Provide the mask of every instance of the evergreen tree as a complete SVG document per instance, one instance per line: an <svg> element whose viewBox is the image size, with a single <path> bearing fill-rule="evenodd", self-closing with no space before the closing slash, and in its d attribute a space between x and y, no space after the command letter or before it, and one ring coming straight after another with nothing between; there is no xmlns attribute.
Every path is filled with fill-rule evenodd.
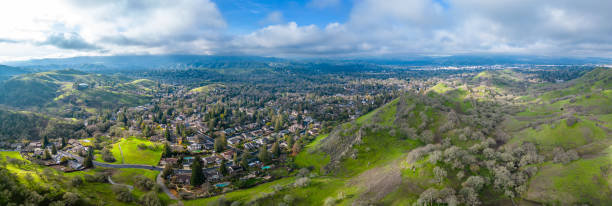
<svg viewBox="0 0 612 206"><path fill-rule="evenodd" d="M171 175L173 171L172 169L172 165L170 164L166 164L163 170L162 171L162 178L166 179L169 175Z"/></svg>
<svg viewBox="0 0 612 206"><path fill-rule="evenodd" d="M142 129L144 125L144 123L142 119L143 118L138 118L137 123L137 127L140 129Z"/></svg>
<svg viewBox="0 0 612 206"><path fill-rule="evenodd" d="M45 148L49 145L49 141L47 136L46 134L43 138L42 145L43 148Z"/></svg>
<svg viewBox="0 0 612 206"><path fill-rule="evenodd" d="M61 138L62 148L63 148L67 145L66 138L64 137Z"/></svg>
<svg viewBox="0 0 612 206"><path fill-rule="evenodd" d="M57 154L57 150L55 144L52 144L52 154L55 155Z"/></svg>
<svg viewBox="0 0 612 206"><path fill-rule="evenodd" d="M170 133L169 129L170 130L168 126L167 128L164 132L164 138L168 141L170 142L172 140L171 137Z"/></svg>
<svg viewBox="0 0 612 206"><path fill-rule="evenodd" d="M282 120L279 118L277 118L275 122L274 129L276 132L280 131L280 130L282 126Z"/></svg>
<svg viewBox="0 0 612 206"><path fill-rule="evenodd" d="M233 156L233 162L232 160L233 165L238 165L238 154L236 151Z"/></svg>
<svg viewBox="0 0 612 206"><path fill-rule="evenodd" d="M268 163L269 161L269 155L267 150L267 146L265 144L260 147L258 157L260 161L264 163Z"/></svg>
<svg viewBox="0 0 612 206"><path fill-rule="evenodd" d="M122 113L119 113L117 120L119 122L124 123L124 125L127 125L127 121L128 122L126 117L124 113L125 112L120 112Z"/></svg>
<svg viewBox="0 0 612 206"><path fill-rule="evenodd" d="M241 159L240 162L240 166L244 168L244 170L248 170L248 165L247 156L243 154Z"/></svg>
<svg viewBox="0 0 612 206"><path fill-rule="evenodd" d="M221 136L216 138L214 144L214 148L215 152L219 153L224 151L226 146L226 142L225 137L224 135Z"/></svg>
<svg viewBox="0 0 612 206"><path fill-rule="evenodd" d="M225 176L226 175L228 174L227 163L228 162L224 159L218 169L219 173Z"/></svg>
<svg viewBox="0 0 612 206"><path fill-rule="evenodd" d="M292 147L294 143L294 138L290 136L286 136L288 147L288 148L292 148Z"/></svg>
<svg viewBox="0 0 612 206"><path fill-rule="evenodd" d="M181 136L181 124L176 124L175 127L176 128L175 135L177 136Z"/></svg>
<svg viewBox="0 0 612 206"><path fill-rule="evenodd" d="M200 157L198 156L196 156L191 166L192 173L191 177L190 182L192 186L199 186L203 184L205 180L204 179L202 167L200 161Z"/></svg>
<svg viewBox="0 0 612 206"><path fill-rule="evenodd" d="M172 155L172 151L170 145L167 143L165 143L164 147L164 151L162 155L162 156L167 157L171 157Z"/></svg>
<svg viewBox="0 0 612 206"><path fill-rule="evenodd" d="M51 158L51 153L50 155L49 150L45 149L44 148L44 153L42 159L47 160Z"/></svg>
<svg viewBox="0 0 612 206"><path fill-rule="evenodd" d="M278 141L277 141L273 144L272 149L271 147L273 157L277 158L280 157L280 150Z"/></svg>
<svg viewBox="0 0 612 206"><path fill-rule="evenodd" d="M83 166L86 168L92 168L94 166L93 163L93 149L92 147L88 147L88 153L84 161Z"/></svg>
<svg viewBox="0 0 612 206"><path fill-rule="evenodd" d="M150 136L151 131L148 125L145 124L142 132L143 136L148 137Z"/></svg>

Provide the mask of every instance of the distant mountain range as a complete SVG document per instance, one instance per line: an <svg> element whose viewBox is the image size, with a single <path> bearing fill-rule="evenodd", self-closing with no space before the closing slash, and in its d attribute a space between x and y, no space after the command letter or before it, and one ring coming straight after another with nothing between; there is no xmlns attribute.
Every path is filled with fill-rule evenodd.
<svg viewBox="0 0 612 206"><path fill-rule="evenodd" d="M258 68L275 67L291 65L317 65L321 64L330 65L364 64L379 65L414 66L455 66L478 65L516 65L520 64L547 65L552 64L561 65L608 64L612 63L612 59L604 58L578 57L560 57L526 56L482 55L442 56L418 56L399 58L375 58L332 60L326 59L285 59L266 57L244 56L215 56L193 55L130 55L126 56L87 56L68 58L38 59L25 61L5 62L6 65L38 70L51 70L71 68L86 71L120 70L129 69L176 69L199 68Z"/></svg>

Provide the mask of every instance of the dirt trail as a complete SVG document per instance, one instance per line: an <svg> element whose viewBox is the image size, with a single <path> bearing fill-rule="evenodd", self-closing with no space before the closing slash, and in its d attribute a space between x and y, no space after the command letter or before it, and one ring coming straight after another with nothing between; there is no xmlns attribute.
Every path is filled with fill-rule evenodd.
<svg viewBox="0 0 612 206"><path fill-rule="evenodd" d="M117 144L120 151L121 157L121 163L124 164L125 163L123 154L122 149L120 144L121 143Z"/></svg>
<svg viewBox="0 0 612 206"><path fill-rule="evenodd" d="M131 192L134 188L133 186L125 184L115 183L110 176L108 176L108 180L110 184L115 185L119 185L127 187Z"/></svg>
<svg viewBox="0 0 612 206"><path fill-rule="evenodd" d="M400 165L402 160L405 160L405 158L398 158L398 159L387 164L379 167L373 168L364 172L358 176L352 179L348 184L356 186L360 188L365 188L364 192L360 196L359 200L364 201L378 201L384 198L385 196L394 191L397 190L402 183L402 179L401 172L402 169Z"/></svg>

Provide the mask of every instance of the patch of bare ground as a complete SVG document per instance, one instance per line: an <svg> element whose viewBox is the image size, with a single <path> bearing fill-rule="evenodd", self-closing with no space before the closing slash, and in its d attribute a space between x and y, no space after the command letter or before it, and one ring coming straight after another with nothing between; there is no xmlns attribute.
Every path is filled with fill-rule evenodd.
<svg viewBox="0 0 612 206"><path fill-rule="evenodd" d="M362 193L357 201L363 201L376 202L380 200L390 193L397 190L402 183L401 162L404 158L401 158L394 161L387 165L379 167L373 168L364 172L358 176L352 179L348 184L351 186L356 186L363 189Z"/></svg>

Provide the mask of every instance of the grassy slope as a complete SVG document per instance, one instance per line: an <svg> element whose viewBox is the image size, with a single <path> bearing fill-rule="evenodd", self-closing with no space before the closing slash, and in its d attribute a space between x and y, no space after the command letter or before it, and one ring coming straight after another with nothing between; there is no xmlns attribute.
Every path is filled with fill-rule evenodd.
<svg viewBox="0 0 612 206"><path fill-rule="evenodd" d="M605 172L600 169L601 167L612 164L612 146L606 149L605 153L597 157L578 160L565 165L560 163L554 164L550 162L543 164L542 168L538 174L532 179L529 190L526 196L527 199L543 202L554 203L565 205L576 203L590 203L596 205L602 205L611 201L610 196L611 195L610 188L612 181L612 172Z"/></svg>
<svg viewBox="0 0 612 206"><path fill-rule="evenodd" d="M523 130L517 133L510 143L523 142L534 142L541 150L550 151L556 147L561 147L567 149L575 148L584 145L588 144L588 143L606 138L606 133L599 127L595 126L594 122L581 117L581 121L571 126L567 126L565 119L551 124L546 124L537 129L529 128Z"/></svg>
<svg viewBox="0 0 612 206"><path fill-rule="evenodd" d="M143 90L147 91L154 87L156 83L149 80L136 80L131 82L127 82L128 79L116 76L108 76L96 74L90 74L74 70L60 70L23 75L12 78L0 85L0 102L9 105L22 107L37 106L44 106L50 111L61 111L63 106L67 103L71 102L81 106L88 111L94 111L94 108L107 106L120 105L137 105L147 103L151 97L130 93L136 90ZM89 83L98 82L98 87L80 90L72 89L75 82ZM118 82L114 87L100 85L108 82ZM73 97L76 101L72 101Z"/></svg>
<svg viewBox="0 0 612 206"><path fill-rule="evenodd" d="M546 92L540 95L529 98L522 98L528 101L523 105L526 109L505 121L503 127L510 131L513 138L509 143L514 144L527 141L536 143L543 154L550 153L553 148L560 147L567 149L575 149L583 155L582 159L566 164L555 164L549 161L543 164L537 175L531 178L528 191L524 194L524 198L533 201L549 204L571 205L577 203L585 203L600 205L611 202L610 181L609 175L600 170L601 166L612 164L610 141L612 136L599 126L591 118L596 118L600 125L610 128L611 123L612 99L607 92L612 86L611 82L605 80L612 77L611 69L596 69L582 77L568 83L569 87ZM580 113L574 115L581 119L578 123L570 127L567 126L565 120L556 120L551 123L543 124L536 128L525 127L528 123L556 118L567 113L561 108L579 108ZM568 99L551 103L552 99L560 98L570 96L576 101Z"/></svg>
<svg viewBox="0 0 612 206"><path fill-rule="evenodd" d="M366 188L355 184L358 176L363 173L374 168L383 167L391 163L395 163L403 158L406 153L421 144L418 141L402 139L398 137L389 135L388 132L378 132L367 134L363 139L363 143L355 147L359 151L357 159L348 158L342 161L342 170L339 176L324 176L312 178L312 182L309 187L301 188L291 188L277 193L273 198L266 200L264 204L272 204L277 202L286 194L290 194L296 198L295 205L322 205L324 200L328 197L336 197L341 193L347 197L341 201L337 202L338 205L350 205L353 200L357 199ZM312 143L308 144L305 148L299 155L295 157L295 163L301 167L312 167L319 169L329 162L329 156L315 150L321 142L328 135L320 135ZM272 192L272 186L277 185L286 185L294 181L294 177L290 177L257 186L253 188L231 192L224 195L228 200L246 202L252 200L266 192ZM367 123L378 113L380 113L381 124L390 126L393 122L396 108L398 100L394 100L386 105L359 118L351 123L359 125ZM185 205L203 205L217 199L218 197L187 201Z"/></svg>
<svg viewBox="0 0 612 206"><path fill-rule="evenodd" d="M120 144L123 152L123 164L136 164L153 165L157 165L161 158L162 149L159 147L154 150L150 149L142 150L138 148L138 144L144 144L148 146L155 146L156 144L152 142L145 140L132 137L133 138L123 138L117 143L113 144L113 148L111 151L113 155L117 161L113 164L122 164L121 159L121 153L119 149Z"/></svg>
<svg viewBox="0 0 612 206"><path fill-rule="evenodd" d="M77 193L82 197L89 198L94 203L100 203L104 205L139 205L135 203L128 204L117 201L112 190L112 185L107 183L96 183L84 182L81 186L73 187L69 185L70 179L76 177L82 177L87 174L92 175L97 172L110 170L113 174L113 180L120 183L129 184L133 184L133 178L137 175L143 175L155 181L158 172L154 171L138 169L120 169L98 168L68 173L64 173L60 171L52 170L54 175L53 179L47 179L42 176L42 172L45 167L34 164L28 163L20 167L17 167L11 164L7 164L7 168L11 173L16 174L20 182L27 185L31 185L25 178L26 173L32 175L34 182L36 186L59 188L63 190ZM23 159L18 152L6 152L2 151L0 154L0 159L5 160L7 155L12 158ZM162 192L158 196L164 203L169 204L176 202L172 200ZM133 193L137 199L146 192L135 189Z"/></svg>
<svg viewBox="0 0 612 206"><path fill-rule="evenodd" d="M302 152L297 155L294 159L295 164L300 167L314 167L314 171L319 171L325 165L329 163L331 157L320 152L316 152L316 147L320 142L320 141L328 136L328 134L321 134L312 142L305 146Z"/></svg>

